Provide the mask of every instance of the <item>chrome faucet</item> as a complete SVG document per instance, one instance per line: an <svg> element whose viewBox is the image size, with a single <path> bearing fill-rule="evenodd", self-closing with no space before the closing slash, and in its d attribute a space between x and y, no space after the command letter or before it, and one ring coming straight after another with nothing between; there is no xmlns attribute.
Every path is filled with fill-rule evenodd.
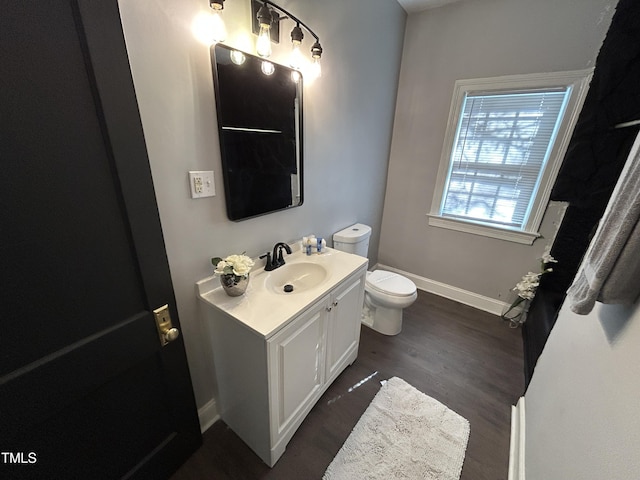
<svg viewBox="0 0 640 480"><path fill-rule="evenodd" d="M275 244L272 253L268 252L258 258L262 259L266 257L265 271L271 271L285 264L282 251L284 249L288 255L293 252L287 243L279 242Z"/></svg>

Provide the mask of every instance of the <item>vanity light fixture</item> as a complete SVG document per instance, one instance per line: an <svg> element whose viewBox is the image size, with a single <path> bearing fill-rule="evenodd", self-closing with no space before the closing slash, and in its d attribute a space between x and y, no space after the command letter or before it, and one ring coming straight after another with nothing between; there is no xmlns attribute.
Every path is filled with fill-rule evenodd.
<svg viewBox="0 0 640 480"><path fill-rule="evenodd" d="M258 39L256 45L256 50L259 56L267 58L271 56L272 52L271 41L271 26L273 22L273 16L269 7L264 3L257 12L256 17L258 19L259 27Z"/></svg>
<svg viewBox="0 0 640 480"><path fill-rule="evenodd" d="M304 35L302 30L298 23L291 32L292 50L290 60L290 66L295 69L300 70L302 63L302 54L300 48Z"/></svg>
<svg viewBox="0 0 640 480"><path fill-rule="evenodd" d="M211 35L214 43L222 42L226 39L227 33L225 24L221 14L224 7L224 0L210 0L210 6L213 11L212 15L211 24Z"/></svg>
<svg viewBox="0 0 640 480"><path fill-rule="evenodd" d="M313 62L312 67L312 74L316 77L321 77L321 67L320 60L323 50L318 40L317 40L312 47L311 50Z"/></svg>
<svg viewBox="0 0 640 480"><path fill-rule="evenodd" d="M267 59L272 53L271 42L279 43L279 23L281 20L290 19L296 24L291 32L292 50L289 62L291 67L298 70L302 69L303 58L300 48L304 36L301 26L314 37L315 41L311 49L312 65L312 74L318 78L321 74L320 59L323 52L318 36L303 22L286 10L273 2L269 0L251 0L252 11L252 15L255 20L253 30L258 36L256 47L257 54ZM281 16L278 11L285 15Z"/></svg>

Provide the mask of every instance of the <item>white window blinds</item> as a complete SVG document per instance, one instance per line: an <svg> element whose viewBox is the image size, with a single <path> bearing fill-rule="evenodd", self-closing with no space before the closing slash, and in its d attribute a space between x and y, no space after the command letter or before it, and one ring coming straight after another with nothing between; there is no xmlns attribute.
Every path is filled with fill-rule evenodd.
<svg viewBox="0 0 640 480"><path fill-rule="evenodd" d="M565 110L570 91L568 87L559 89L483 94L467 94L464 99L451 155L448 175L440 209L440 216L466 219L508 228L522 229L526 223L542 172L548 158Z"/></svg>

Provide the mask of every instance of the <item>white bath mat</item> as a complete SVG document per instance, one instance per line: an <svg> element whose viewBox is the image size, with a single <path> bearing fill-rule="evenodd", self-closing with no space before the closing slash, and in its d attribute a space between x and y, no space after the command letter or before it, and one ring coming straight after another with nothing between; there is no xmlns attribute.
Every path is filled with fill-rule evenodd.
<svg viewBox="0 0 640 480"><path fill-rule="evenodd" d="M323 480L335 480L420 479L459 480L469 435L469 422L439 402L417 390L400 378L393 377L384 384L360 419L325 473Z"/></svg>

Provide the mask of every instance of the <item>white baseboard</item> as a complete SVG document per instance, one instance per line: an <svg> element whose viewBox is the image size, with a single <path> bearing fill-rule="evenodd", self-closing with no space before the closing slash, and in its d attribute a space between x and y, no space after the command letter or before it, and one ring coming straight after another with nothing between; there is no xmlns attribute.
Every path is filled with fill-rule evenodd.
<svg viewBox="0 0 640 480"><path fill-rule="evenodd" d="M382 264L378 264L374 267L384 270L393 271L409 278L415 283L418 289L441 296L495 315L501 315L507 304L501 301L487 297L456 287L423 277L391 267Z"/></svg>
<svg viewBox="0 0 640 480"><path fill-rule="evenodd" d="M509 459L509 471L508 480L525 480L525 427L526 423L525 408L525 397L521 397L516 406L512 406L511 417L511 433Z"/></svg>
<svg viewBox="0 0 640 480"><path fill-rule="evenodd" d="M220 417L220 416L217 410L216 402L214 397L203 406L198 409L198 413L199 421L201 428L201 433L203 433L217 421Z"/></svg>

